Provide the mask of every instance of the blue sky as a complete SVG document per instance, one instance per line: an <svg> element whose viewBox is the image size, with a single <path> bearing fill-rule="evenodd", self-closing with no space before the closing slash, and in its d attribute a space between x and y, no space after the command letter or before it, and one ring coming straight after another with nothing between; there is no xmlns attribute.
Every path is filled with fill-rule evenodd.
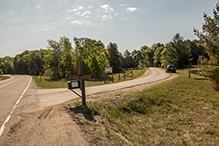
<svg viewBox="0 0 219 146"><path fill-rule="evenodd" d="M120 53L127 49L131 52L135 49L139 49L144 45L150 46L157 42L166 43L170 41L176 33L180 33L185 39L197 39L193 32L194 27L200 30L204 21L203 16L204 12L211 16L218 0L0 0L0 57L9 56L13 56L26 50L32 50L44 48L47 48L47 40L51 39L58 41L60 37L65 36L69 38L74 48L73 37L86 37L102 41L106 46L111 42L117 43Z"/></svg>

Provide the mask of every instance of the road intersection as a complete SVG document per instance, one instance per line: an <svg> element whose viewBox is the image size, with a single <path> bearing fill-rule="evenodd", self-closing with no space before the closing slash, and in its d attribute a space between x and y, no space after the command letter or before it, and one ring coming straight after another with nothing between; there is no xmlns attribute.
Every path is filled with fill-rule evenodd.
<svg viewBox="0 0 219 146"><path fill-rule="evenodd" d="M30 76L24 75L11 75L11 78L0 82L0 127L1 127L0 134L0 145L2 145L6 138L11 126L16 123L19 117L15 112L23 111L28 112L48 106L58 104L74 99L81 98L76 95L70 90L66 88L50 89L44 89L34 88L35 83ZM91 95L101 93L111 92L137 86L158 82L169 78L170 74L166 73L162 70L157 68L151 68L147 70L149 72L147 76L139 78L132 80L121 82L113 84L109 84L98 86L86 87L86 95ZM80 89L76 89L75 92L80 93Z"/></svg>

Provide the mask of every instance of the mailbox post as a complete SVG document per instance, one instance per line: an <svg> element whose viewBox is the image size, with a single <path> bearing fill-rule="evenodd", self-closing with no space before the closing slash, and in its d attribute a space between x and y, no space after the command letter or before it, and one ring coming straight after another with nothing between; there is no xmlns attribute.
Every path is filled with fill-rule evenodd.
<svg viewBox="0 0 219 146"><path fill-rule="evenodd" d="M77 75L80 76L81 76L85 75L84 70L84 61L82 60L78 61L77 62ZM85 105L86 105L86 98L85 95L86 97L85 92L85 84L84 79L81 79L81 85L82 99L82 104Z"/></svg>
<svg viewBox="0 0 219 146"><path fill-rule="evenodd" d="M78 83L74 83L75 87L76 88L80 88L81 90L81 95L83 96L78 95L77 93L72 90L73 92L82 98L82 104L85 105L86 105L86 101L85 86L85 80L87 79L91 79L92 76L90 75L85 75L84 70L84 62L82 59L81 61L77 61L77 76L70 77L71 81L72 79L75 80L81 80L79 81L75 81ZM73 89L73 85L72 83L74 82L69 83L71 82L68 82L68 87L71 86L70 88Z"/></svg>

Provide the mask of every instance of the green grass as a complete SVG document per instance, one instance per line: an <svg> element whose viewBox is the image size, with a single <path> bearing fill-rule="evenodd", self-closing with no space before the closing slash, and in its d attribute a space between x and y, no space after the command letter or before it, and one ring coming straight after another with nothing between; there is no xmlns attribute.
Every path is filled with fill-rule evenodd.
<svg viewBox="0 0 219 146"><path fill-rule="evenodd" d="M5 76L0 76L0 81L10 78L11 77Z"/></svg>
<svg viewBox="0 0 219 146"><path fill-rule="evenodd" d="M40 80L40 76L36 76L32 75L32 76L36 83L38 87L45 88L67 88L67 82L68 80L64 78L62 79L50 79L50 77L43 77L42 75Z"/></svg>
<svg viewBox="0 0 219 146"><path fill-rule="evenodd" d="M60 79L50 79L50 77L47 77L41 76L41 80L40 81L40 76L34 76L34 75L32 76L38 86L38 87L45 88L67 88L67 81L70 80L66 78ZM119 79L118 74L114 74L114 83L120 82L123 81L131 80L132 79L139 77L144 74L147 69L143 69L141 70L130 70L128 71L133 71L133 75L135 76L131 77L126 77L126 79L125 80L123 79L123 75L121 74L120 73L121 79L120 81ZM104 83L103 79L100 81L91 80L85 81L85 86L90 86L103 85ZM110 80L112 76L110 75L108 75L108 76ZM111 82L109 79L109 84L113 83L111 79Z"/></svg>
<svg viewBox="0 0 219 146"><path fill-rule="evenodd" d="M99 114L106 128L107 138L111 140L115 144L120 145L120 142L124 140L120 138L115 138L114 130L115 128L130 142L134 145L217 145L219 142L219 92L215 91L214 86L209 80L200 79L200 76L194 75L190 78L188 78L188 70L178 70L177 72L179 76L176 78L140 92L130 93L124 93L122 97L118 98L106 98L96 101L87 103L87 105L91 112L94 111Z"/></svg>

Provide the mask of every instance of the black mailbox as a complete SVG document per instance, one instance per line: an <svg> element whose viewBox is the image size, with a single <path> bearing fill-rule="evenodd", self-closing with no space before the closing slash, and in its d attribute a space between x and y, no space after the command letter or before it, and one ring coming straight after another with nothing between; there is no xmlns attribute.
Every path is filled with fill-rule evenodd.
<svg viewBox="0 0 219 146"><path fill-rule="evenodd" d="M80 88L80 81L68 81L68 89L73 89Z"/></svg>

